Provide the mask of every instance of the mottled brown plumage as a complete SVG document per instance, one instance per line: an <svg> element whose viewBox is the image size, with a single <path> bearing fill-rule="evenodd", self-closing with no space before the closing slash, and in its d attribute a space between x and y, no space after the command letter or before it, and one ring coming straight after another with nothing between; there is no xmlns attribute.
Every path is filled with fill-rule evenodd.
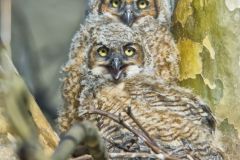
<svg viewBox="0 0 240 160"><path fill-rule="evenodd" d="M169 82L177 82L179 78L179 53L172 35L169 30L170 19L171 15L171 0L100 0L91 0L90 3L90 14L99 17L104 17L104 21L118 22L126 24L134 30L138 31L139 34L141 34L142 42L145 51L151 53L154 60L154 65L158 70L157 75L162 77L165 80ZM94 19L92 16L88 17L89 20ZM127 17L128 20L126 20L126 15ZM98 26L98 24L95 25Z"/></svg>
<svg viewBox="0 0 240 160"><path fill-rule="evenodd" d="M187 159L186 157L190 156L196 159L221 159L221 155L217 150L212 143L212 132L215 128L215 120L210 110L207 105L189 91L169 82L158 74L159 70L157 63L159 58L162 64L169 63L165 71L170 71L169 66L177 67L176 62L178 61L177 56L171 54L169 50L165 48L164 41L169 42L165 36L158 35L163 42L159 44L158 56L154 56L153 52L157 53L147 45L138 30L134 31L121 23L112 23L92 28L89 32L88 28L82 27L82 35L76 36L69 61L65 68L66 78L64 81L63 93L67 107L61 114L59 119L60 127L63 132L67 130L74 122L89 119L96 123L101 131L102 135L108 143L109 151L116 152L126 151L135 152L157 152L147 143L149 138L154 140L153 145L169 154ZM125 127L120 122L123 121L131 128L142 134L146 132L149 136L140 136ZM119 123L113 121L113 119L96 112L94 112L99 110L109 114L120 120ZM140 127L126 111L130 105L131 112L140 125ZM162 67L165 65L158 65Z"/></svg>
<svg viewBox="0 0 240 160"><path fill-rule="evenodd" d="M159 80L148 75L140 75L122 81L121 83L117 84L113 82L104 83L93 91L95 92L85 95L81 103L83 107L79 108L79 116L85 119L90 119L96 122L102 134L108 143L109 150L113 152L124 150L130 152L140 152L151 152L142 139L136 138L136 136L128 130L112 120L113 119L97 114L87 114L99 110L104 111L117 117L121 115L120 119L121 119L132 128L140 133L143 131L140 128L126 112L129 106L131 107L131 112L144 129L157 143L160 148L168 153L172 154L177 157L184 159L188 159L187 156L190 156L195 159L201 159L208 160L216 158L217 159L221 159L220 153L212 145L212 136L207 127L203 125L200 114L207 114L198 105L202 103L199 99L194 96L188 91L181 88L168 86L169 85L159 83ZM206 118L212 118L210 112ZM187 107L192 107L191 109Z"/></svg>
<svg viewBox="0 0 240 160"><path fill-rule="evenodd" d="M153 64L152 63L153 67L158 71L156 71L156 75L160 77L167 82L171 83L175 83L178 82L179 76L179 64L180 58L178 50L172 35L166 26L159 25L159 23L152 17L147 16L149 17L144 17L135 24L131 28L139 34L140 34L142 40L141 42L144 47L145 52L146 52L151 55Z"/></svg>
<svg viewBox="0 0 240 160"><path fill-rule="evenodd" d="M179 68L178 64L179 60L179 54L171 34L165 24L170 22L171 10L170 12L169 0L149 0L149 6L145 9L139 10L138 16L132 25L133 30L138 31L141 36L142 41L141 44L143 47L144 52L154 55L148 57L153 60L144 60L147 61L151 61L151 65L156 67L155 73L163 79L168 82L174 83L178 80L179 74ZM80 71L80 66L83 64L84 54L93 44L89 37L92 31L93 30L97 30L106 24L118 22L123 22L117 17L112 16L112 13L117 10L109 6L110 0L91 0L89 3L90 9L85 24L81 26L79 31L74 36L69 55L69 59L68 63L64 66L63 70L66 74L63 80L63 96L65 103L63 108L69 110L68 114L75 115L78 107L78 102L77 98L81 91L82 87L79 82L81 81L82 74ZM130 4L135 5L139 2L135 0L128 0L127 3Z"/></svg>
<svg viewBox="0 0 240 160"><path fill-rule="evenodd" d="M159 26L155 20L150 17L145 17L146 21L142 25L146 26L141 30L134 26L133 25L134 29L138 35L139 43L143 46L142 50L146 53L145 56L148 57L144 60L151 68L155 67L154 73L157 75L167 82L175 83L178 79L179 75L179 65L178 67L179 59L179 55L176 46L172 37L168 30L163 26ZM78 106L78 102L77 97L79 96L79 92L81 92L81 87L80 83L81 79L80 67L84 62L84 53L92 47L93 43L91 38L91 32L95 30L96 31L103 28L108 29L108 27L105 28L106 25L110 23L115 23L117 22L112 22L109 18L102 16L97 17L93 16L87 20L87 23L83 26L81 26L80 30L76 33L72 43L69 55L69 59L68 63L64 66L63 70L66 74L63 80L63 97L66 102L64 106L69 110L75 113ZM114 29L110 29L108 36L109 39L113 34L115 32ZM127 30L132 30L126 26L124 28ZM152 21L151 25L146 23L150 22ZM115 38L118 40L120 37Z"/></svg>
<svg viewBox="0 0 240 160"><path fill-rule="evenodd" d="M172 13L172 0L90 0L89 7L90 5L90 11L92 14L99 15L101 14L105 16L110 18L115 21L122 22L128 25L131 25L138 22L142 18L148 16L152 17L162 25L165 25L170 23L170 21ZM128 15L130 19L125 19L128 17L124 17L124 14L128 12L128 13L133 13Z"/></svg>

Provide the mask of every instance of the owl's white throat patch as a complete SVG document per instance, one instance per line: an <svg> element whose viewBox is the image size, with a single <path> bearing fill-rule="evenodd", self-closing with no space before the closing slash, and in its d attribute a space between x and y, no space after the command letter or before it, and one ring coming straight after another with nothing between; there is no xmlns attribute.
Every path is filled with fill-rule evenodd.
<svg viewBox="0 0 240 160"><path fill-rule="evenodd" d="M125 72L126 76L126 78L130 78L134 76L135 76L143 71L143 69L136 65L130 65L132 66L128 66Z"/></svg>

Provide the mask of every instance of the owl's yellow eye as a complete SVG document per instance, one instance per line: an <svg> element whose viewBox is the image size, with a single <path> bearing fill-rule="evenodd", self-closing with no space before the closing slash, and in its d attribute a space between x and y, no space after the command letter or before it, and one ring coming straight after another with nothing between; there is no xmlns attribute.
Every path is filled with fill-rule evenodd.
<svg viewBox="0 0 240 160"><path fill-rule="evenodd" d="M121 4L121 0L111 0L111 4L113 8L119 8Z"/></svg>
<svg viewBox="0 0 240 160"><path fill-rule="evenodd" d="M126 48L124 52L126 56L131 57L135 55L136 51L134 48L129 47L127 48Z"/></svg>
<svg viewBox="0 0 240 160"><path fill-rule="evenodd" d="M108 54L108 49L106 47L102 47L97 50L98 54L102 57L106 57Z"/></svg>
<svg viewBox="0 0 240 160"><path fill-rule="evenodd" d="M149 1L147 0L139 0L137 3L139 9L146 9L149 5Z"/></svg>

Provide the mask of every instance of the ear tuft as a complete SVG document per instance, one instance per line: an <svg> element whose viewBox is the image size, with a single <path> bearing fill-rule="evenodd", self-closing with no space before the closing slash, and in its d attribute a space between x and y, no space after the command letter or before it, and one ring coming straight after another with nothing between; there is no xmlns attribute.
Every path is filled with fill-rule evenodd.
<svg viewBox="0 0 240 160"><path fill-rule="evenodd" d="M93 14L98 14L99 13L99 9L101 4L103 1L104 0L89 0L89 12Z"/></svg>
<svg viewBox="0 0 240 160"><path fill-rule="evenodd" d="M158 19L161 24L169 24L170 26L171 22L171 18L176 5L178 0L158 0L159 11L159 15Z"/></svg>

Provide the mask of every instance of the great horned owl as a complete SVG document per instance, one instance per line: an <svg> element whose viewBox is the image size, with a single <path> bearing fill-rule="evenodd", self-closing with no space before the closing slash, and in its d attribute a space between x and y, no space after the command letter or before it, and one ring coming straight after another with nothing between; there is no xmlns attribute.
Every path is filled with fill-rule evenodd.
<svg viewBox="0 0 240 160"><path fill-rule="evenodd" d="M173 1L169 0L100 0L91 0L90 3L91 16L89 16L87 22L90 23L94 22L94 17L102 18L106 21L117 22L121 22L129 26L134 30L138 30L141 35L146 50L150 53L155 57L157 57L158 61L155 67L161 68L157 74L167 81L170 82L177 82L179 78L179 53L172 35L171 34L168 25L165 25L170 23L171 12L172 12L170 3ZM161 56L163 54L167 55L165 57Z"/></svg>
<svg viewBox="0 0 240 160"><path fill-rule="evenodd" d="M143 74L135 75L122 80L118 83L112 82L103 83L99 81L98 87L89 83L88 87L82 95L79 111L79 117L83 119L89 119L96 123L100 130L101 134L107 143L107 146L110 152L120 152L124 151L129 152L158 152L147 146L148 138L145 133L151 138L152 138L159 148L170 155L183 159L187 159L191 156L193 159L210 160L218 160L222 159L221 152L213 145L213 137L208 128L209 126L205 126L197 113L193 114L190 109L191 105L197 105L202 102L187 91L183 89L167 86L164 84L160 83L158 78ZM86 81L87 82L95 81L92 74ZM122 120L128 127L124 126L121 122ZM129 107L131 107L131 113L128 112ZM198 112L195 107L193 112ZM115 72L112 76L116 76ZM192 116L188 116L189 112ZM119 122L115 121L119 118ZM205 125L209 125L208 121ZM201 111L203 115L205 113Z"/></svg>
<svg viewBox="0 0 240 160"><path fill-rule="evenodd" d="M99 15L101 14L112 19L116 21L120 21L129 26L131 26L136 23L144 17L150 16L157 20L160 24L165 24L170 23L170 20L173 8L173 0L91 0L89 5L90 7L90 11L92 14Z"/></svg>
<svg viewBox="0 0 240 160"><path fill-rule="evenodd" d="M137 20L135 20L132 26L132 29L138 31L141 35L143 40L142 43L145 47L145 51L153 55L154 60L151 65L158 69L156 74L166 81L173 83L177 82L179 75L179 54L177 49L173 38L169 30L162 22L167 21L169 13L169 5L167 0L162 0L138 1L134 0L127 1L123 0L119 1L101 0L90 0L90 13L86 19L85 23L75 35L72 43L69 55L69 63L62 70L68 74L64 79L63 84L63 97L66 102L64 106L66 108L72 108L73 114L75 114L74 110L78 107L78 102L77 98L82 87L78 82L81 81L81 74L79 71L79 67L83 62L83 53L86 49L93 42L87 41L86 37L88 37L92 30L95 30L104 25L115 22L119 22L120 19L111 15L113 12L114 8L110 9L113 3L121 3L121 6L127 2L127 6L131 4L132 7L136 9L137 5L143 9L135 12L139 12ZM148 6L144 10L143 8L144 4ZM154 11L155 15L156 16L152 16Z"/></svg>
<svg viewBox="0 0 240 160"><path fill-rule="evenodd" d="M129 30L133 29L140 34L142 41L140 42L143 47L144 51L148 57L148 58L152 60L147 60L152 68L155 68L155 75L159 76L165 81L170 83L174 83L178 80L179 74L179 54L172 36L166 27L158 24L154 18L150 17L145 17L143 22L140 24L144 27L138 28L139 27L132 28L124 27ZM72 114L76 114L75 110L77 109L79 103L77 98L82 89L80 82L82 77L79 67L84 63L84 58L83 54L86 50L92 46L92 41L87 37L90 37L93 30L97 30L105 26L110 23L118 23L116 22L112 22L109 18L102 16L93 16L87 20L85 25L81 26L80 30L75 34L70 50L69 61L62 70L67 74L63 81L63 97L65 101L64 107L68 109L71 108L69 112L72 111L71 115ZM109 37L116 33L113 32L109 32Z"/></svg>
<svg viewBox="0 0 240 160"><path fill-rule="evenodd" d="M60 117L60 125L63 131L73 124L72 123L86 119L93 120L98 126L103 136L109 144L110 147L137 152L142 150L142 145L152 151L146 144L150 136L154 140L156 146L177 157L185 158L189 155L197 159L221 159L221 155L213 146L211 140L212 137L211 132L215 127L215 120L208 106L190 92L185 89L167 83L158 76L156 76L157 69L151 64L155 63L155 57L144 48L142 41L141 34L133 31L126 26L120 23L111 23L93 29L85 34L84 38L88 45L83 46L80 56L80 63L77 56L68 63L70 67L66 69L67 74L74 75L77 71L82 79L75 78L71 79L68 76L67 81L73 84L71 90L77 90L77 94L72 97L68 96L68 101L73 101L77 108L67 108ZM112 116L118 117L138 133L146 132L148 136L139 137L110 118ZM126 146L123 139L129 137L134 140L135 145ZM126 111L130 106L132 117ZM78 89L81 85L81 90ZM110 116L103 115L110 114Z"/></svg>

